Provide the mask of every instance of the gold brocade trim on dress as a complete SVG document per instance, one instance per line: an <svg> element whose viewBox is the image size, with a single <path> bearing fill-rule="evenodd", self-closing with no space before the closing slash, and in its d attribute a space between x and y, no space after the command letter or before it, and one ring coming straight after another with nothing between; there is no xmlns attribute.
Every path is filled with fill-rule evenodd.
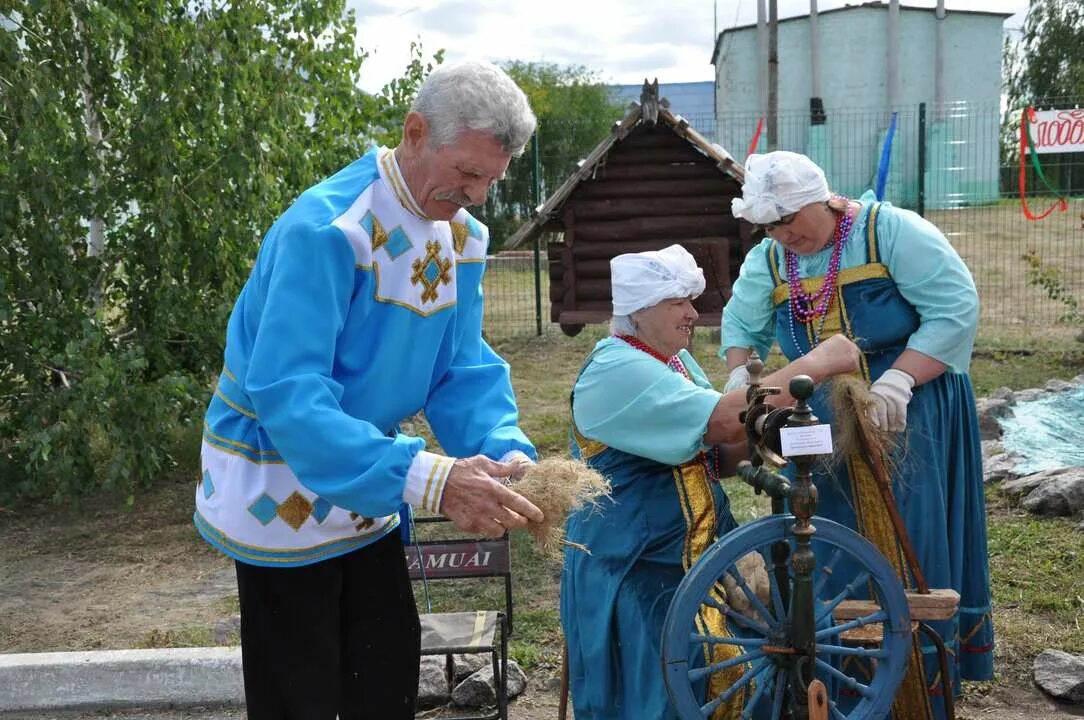
<svg viewBox="0 0 1084 720"><path fill-rule="evenodd" d="M673 473L679 501L686 523L685 539L682 555L683 568L687 573L691 567L710 546L715 539L715 528L717 524L715 504L706 468L699 458L674 467Z"/></svg>
<svg viewBox="0 0 1084 720"><path fill-rule="evenodd" d="M699 457L672 469L679 502L686 524L685 540L682 555L683 568L687 574L691 567L716 540L717 512L709 474L703 461ZM716 607L702 603L695 620L699 633L720 637L731 637L723 613ZM710 702L735 684L749 668L746 662L710 674L705 702ZM712 720L737 720L741 715L748 693L756 689L750 684L737 693L731 700L720 705L711 715ZM737 657L744 651L739 646L703 643L705 667ZM709 593L712 599L721 604L726 603L725 592L716 584Z"/></svg>
<svg viewBox="0 0 1084 720"><path fill-rule="evenodd" d="M837 289L842 286L871 279L884 278L890 277L887 267L880 263L869 263L840 270L837 281ZM790 299L790 288L788 282L780 281L772 291L772 301L773 307ZM814 293L823 285L824 275L814 277L804 278L800 281L803 292Z"/></svg>
<svg viewBox="0 0 1084 720"><path fill-rule="evenodd" d="M573 423L572 428L573 437L579 449L581 460L586 461L600 454L610 447L598 441L590 439L580 433L577 427Z"/></svg>

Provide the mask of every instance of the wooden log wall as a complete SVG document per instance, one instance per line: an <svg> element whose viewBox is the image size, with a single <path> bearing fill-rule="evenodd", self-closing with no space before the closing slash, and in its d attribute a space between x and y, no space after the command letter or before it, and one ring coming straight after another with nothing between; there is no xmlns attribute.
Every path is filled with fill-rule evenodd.
<svg viewBox="0 0 1084 720"><path fill-rule="evenodd" d="M665 125L650 129L638 126L605 157L592 178L581 183L563 204L563 243L552 243L547 249L550 281L551 321L559 322L572 316L578 322L600 322L611 316L609 260L618 254L659 249L678 242L691 252L705 273L706 290L696 303L697 310L717 321L746 251L755 243L749 226L730 215L731 200L740 194L739 184Z"/></svg>

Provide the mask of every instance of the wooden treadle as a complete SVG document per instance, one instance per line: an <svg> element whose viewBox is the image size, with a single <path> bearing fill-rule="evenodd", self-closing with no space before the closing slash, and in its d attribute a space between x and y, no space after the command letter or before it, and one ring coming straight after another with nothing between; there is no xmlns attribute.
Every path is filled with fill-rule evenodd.
<svg viewBox="0 0 1084 720"><path fill-rule="evenodd" d="M959 594L951 589L932 589L929 594L921 594L909 591L905 593L908 601L913 632L920 621L951 619L955 613L959 603ZM847 630L840 634L840 640L846 644L867 647L875 647L881 644L883 635L881 622ZM880 609L876 601L864 600L848 600L840 603L833 611L833 618L838 624L869 615Z"/></svg>
<svg viewBox="0 0 1084 720"><path fill-rule="evenodd" d="M955 614L959 604L959 594L951 589L931 589L930 594L921 594L914 592L906 592L911 619L916 621L945 620L951 619ZM879 609L878 602L870 600L847 600L840 603L832 612L836 621L848 621L874 613Z"/></svg>

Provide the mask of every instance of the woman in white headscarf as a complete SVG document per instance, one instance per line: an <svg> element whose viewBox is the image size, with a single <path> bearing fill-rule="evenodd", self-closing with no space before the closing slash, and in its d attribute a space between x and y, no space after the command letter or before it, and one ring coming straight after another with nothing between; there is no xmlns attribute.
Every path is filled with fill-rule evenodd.
<svg viewBox="0 0 1084 720"><path fill-rule="evenodd" d="M934 626L949 647L953 687L960 676L976 680L992 679L992 634L981 451L972 389L967 372L977 327L978 297L970 272L940 231L915 213L878 202L871 191L855 201L830 193L823 171L806 156L783 151L748 157L742 196L732 201L733 214L761 227L768 236L747 255L724 312L721 352L732 372L726 388L741 387L746 381L744 363L751 346L764 356L774 340L792 361L842 333L854 339L863 351L860 372L871 385L870 422L889 432L906 432L906 453L895 459L894 495L929 588L955 588L961 595L958 617ZM863 532L902 571L898 541L889 524L876 519L884 510L864 459L851 457L815 477L820 492L818 513ZM941 707L942 682L932 647L926 652L926 682L935 710ZM830 422L833 412L821 389L811 403L821 422ZM854 575L837 570L833 577L844 583Z"/></svg>
<svg viewBox="0 0 1084 720"><path fill-rule="evenodd" d="M662 250L621 255L611 261L613 309L612 336L600 341L586 360L573 389L571 453L611 479L612 502L570 516L565 536L590 550L566 549L559 610L569 652L570 683L577 720L617 719L656 720L673 717L660 668L662 624L673 593L687 570L714 540L737 526L718 478L731 474L735 462L743 457L743 444L730 453L717 445L740 430L738 414L745 406L744 393L719 394L686 349L698 314L692 302L705 288L703 273L686 249L676 244ZM764 380L784 388L792 376L805 373L817 380L856 368L858 348L842 335ZM698 690L711 698L734 683L744 670L737 666L712 675ZM728 634L720 613L705 605L701 618L714 635ZM728 658L738 647L717 645L712 661ZM743 706L745 699L740 692L720 712ZM692 660L703 666L704 656Z"/></svg>

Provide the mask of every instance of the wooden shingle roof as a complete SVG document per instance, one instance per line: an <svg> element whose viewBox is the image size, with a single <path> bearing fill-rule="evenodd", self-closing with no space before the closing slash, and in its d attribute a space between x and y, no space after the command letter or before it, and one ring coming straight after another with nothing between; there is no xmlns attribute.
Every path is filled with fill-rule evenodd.
<svg viewBox="0 0 1084 720"><path fill-rule="evenodd" d="M629 111L623 119L615 123L609 136L597 145L588 156L579 162L577 170L535 210L534 217L518 229L503 246L509 250L532 241L539 234L549 229L560 229L548 226L554 219L560 217L565 202L581 182L594 178L600 168L604 168L608 154L627 137L629 133L639 125L650 125L666 127L716 164L720 171L734 178L740 185L744 179L744 168L722 147L709 141L689 124L682 116L673 114L665 105L665 101L655 102L650 98L641 103L631 103Z"/></svg>

